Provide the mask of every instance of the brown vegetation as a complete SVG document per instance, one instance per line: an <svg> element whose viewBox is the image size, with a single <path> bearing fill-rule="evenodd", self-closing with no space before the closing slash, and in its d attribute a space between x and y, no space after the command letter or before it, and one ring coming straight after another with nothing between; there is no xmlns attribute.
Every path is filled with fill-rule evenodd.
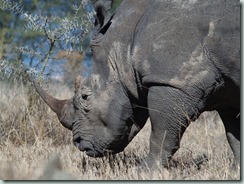
<svg viewBox="0 0 244 184"><path fill-rule="evenodd" d="M55 173L64 172L69 176L82 180L133 180L144 179L167 180L240 180L240 169L236 170L231 169L231 163L233 156L225 137L225 132L221 121L216 113L205 113L195 122L191 123L183 137L179 151L173 156L175 166L168 170L160 168L154 171L138 171L137 162L143 159L147 155L149 148L150 125L149 121L139 134L122 153L104 158L92 158L88 157L73 146L71 132L62 127L54 113L40 100L31 112L28 108L28 96L31 95L21 84L13 86L0 82L0 164L0 178L4 180L33 179L57 179L58 174L53 177L44 175L51 172ZM49 92L60 98L72 97L72 93L67 88L51 84L53 91ZM208 160L198 165L193 160L205 154ZM53 158L56 160L46 165L47 161ZM60 164L58 159L52 155L59 155L60 159ZM54 168L47 172L47 168Z"/></svg>
<svg viewBox="0 0 244 184"><path fill-rule="evenodd" d="M56 59L62 59L66 60L66 61L63 67L63 78L58 80L65 81L65 83L67 83L71 84L75 81L75 77L78 75L80 75L84 76L84 75L88 70L88 69L83 63L85 56L86 55L82 52L73 51L71 52L65 51L61 51L57 53Z"/></svg>

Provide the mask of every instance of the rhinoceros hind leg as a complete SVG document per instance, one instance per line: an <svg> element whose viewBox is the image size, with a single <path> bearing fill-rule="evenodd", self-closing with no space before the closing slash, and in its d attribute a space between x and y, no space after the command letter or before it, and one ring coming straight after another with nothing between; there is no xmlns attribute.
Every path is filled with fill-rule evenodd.
<svg viewBox="0 0 244 184"><path fill-rule="evenodd" d="M225 108L227 109L222 109L218 111L221 118L224 124L228 141L233 152L235 160L235 164L240 164L240 112L237 110L229 108Z"/></svg>

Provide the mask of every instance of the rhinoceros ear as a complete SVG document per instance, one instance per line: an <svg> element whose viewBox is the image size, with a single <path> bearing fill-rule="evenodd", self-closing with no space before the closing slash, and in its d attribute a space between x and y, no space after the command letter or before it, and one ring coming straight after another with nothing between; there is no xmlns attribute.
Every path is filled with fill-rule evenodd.
<svg viewBox="0 0 244 184"><path fill-rule="evenodd" d="M96 15L95 26L99 29L101 28L108 23L111 18L111 15L109 11L110 10L112 6L113 0L98 0L93 3L95 11L96 11Z"/></svg>

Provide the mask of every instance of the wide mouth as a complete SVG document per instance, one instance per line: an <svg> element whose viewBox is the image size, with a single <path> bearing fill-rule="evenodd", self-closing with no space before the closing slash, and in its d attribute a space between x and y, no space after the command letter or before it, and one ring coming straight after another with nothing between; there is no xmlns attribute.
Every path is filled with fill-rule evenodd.
<svg viewBox="0 0 244 184"><path fill-rule="evenodd" d="M95 146L89 141L84 139L80 136L74 136L73 141L74 145L81 151L85 153L87 155L91 157L105 157L105 156L118 153L124 150L124 148L120 149L111 149L113 150L102 148L102 149L97 146Z"/></svg>
<svg viewBox="0 0 244 184"><path fill-rule="evenodd" d="M74 145L81 151L87 153L85 154L91 157L102 157L103 155L102 151L94 148L93 144L89 141L83 139L82 137L78 136L79 137L74 137L73 140Z"/></svg>

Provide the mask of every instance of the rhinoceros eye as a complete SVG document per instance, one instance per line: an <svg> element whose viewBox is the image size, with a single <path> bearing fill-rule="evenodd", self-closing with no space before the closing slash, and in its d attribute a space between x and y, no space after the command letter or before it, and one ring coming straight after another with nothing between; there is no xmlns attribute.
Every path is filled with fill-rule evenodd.
<svg viewBox="0 0 244 184"><path fill-rule="evenodd" d="M82 94L82 99L87 100L88 100L89 95L85 94Z"/></svg>

